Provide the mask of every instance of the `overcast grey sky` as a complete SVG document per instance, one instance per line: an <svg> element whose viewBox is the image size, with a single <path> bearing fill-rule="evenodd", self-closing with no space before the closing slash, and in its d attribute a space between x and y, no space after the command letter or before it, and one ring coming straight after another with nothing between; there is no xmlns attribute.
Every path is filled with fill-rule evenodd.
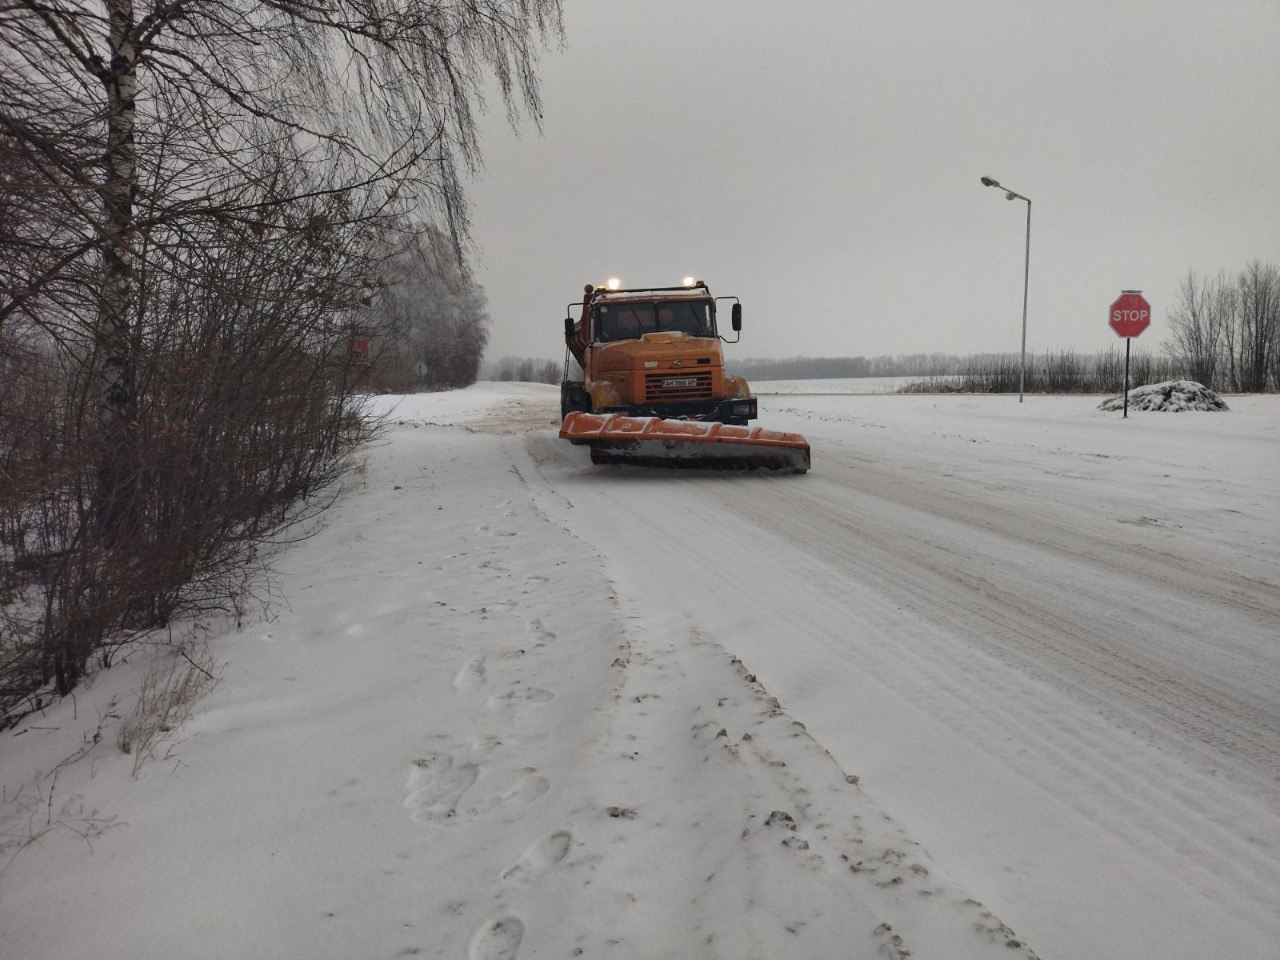
<svg viewBox="0 0 1280 960"><path fill-rule="evenodd" d="M1019 0L792 0L565 0L566 47L543 57L544 133L526 123L516 137L498 109L485 121L485 170L472 187L479 278L489 297L493 326L489 355L561 356L564 304L579 299L583 284L618 275L626 285L666 285L691 272L744 302L744 334L730 358L1018 350L1026 206L978 183L985 174L1033 199L1028 350L1071 346L1088 352L1119 342L1105 324L1107 307L1124 287L1144 290L1156 319L1139 344L1157 347L1177 284L1187 269L1236 271L1253 258L1280 262L1280 0L1077 0L1068 3Z"/></svg>

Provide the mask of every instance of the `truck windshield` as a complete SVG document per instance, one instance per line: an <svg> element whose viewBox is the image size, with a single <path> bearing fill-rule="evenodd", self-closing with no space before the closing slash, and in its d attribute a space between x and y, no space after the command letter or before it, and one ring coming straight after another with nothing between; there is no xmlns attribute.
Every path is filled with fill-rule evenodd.
<svg viewBox="0 0 1280 960"><path fill-rule="evenodd" d="M677 300L673 301L648 301L602 304L595 308L595 335L597 340L608 341L636 339L645 334L657 332L683 332L692 336L715 337L714 316L711 301Z"/></svg>

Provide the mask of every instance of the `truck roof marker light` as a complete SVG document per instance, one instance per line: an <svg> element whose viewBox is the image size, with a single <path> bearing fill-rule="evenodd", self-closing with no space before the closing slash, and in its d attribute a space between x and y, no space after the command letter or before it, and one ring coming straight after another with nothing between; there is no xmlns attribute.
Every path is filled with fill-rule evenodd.
<svg viewBox="0 0 1280 960"><path fill-rule="evenodd" d="M688 287L692 287L696 285L697 281L695 277L691 276L685 276L682 282L683 286Z"/></svg>
<svg viewBox="0 0 1280 960"><path fill-rule="evenodd" d="M611 277L607 279L605 286L608 290L613 291L620 289L621 284L620 279L615 277Z"/></svg>

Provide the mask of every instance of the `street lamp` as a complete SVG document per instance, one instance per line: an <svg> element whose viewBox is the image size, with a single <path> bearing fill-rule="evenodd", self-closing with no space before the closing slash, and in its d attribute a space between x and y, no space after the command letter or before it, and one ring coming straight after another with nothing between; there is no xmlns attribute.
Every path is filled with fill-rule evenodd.
<svg viewBox="0 0 1280 960"><path fill-rule="evenodd" d="M1006 199L1011 201L1017 199L1024 200L1027 204L1026 249L1024 269L1024 290L1022 324L1022 337L1019 386L1019 403L1023 402L1025 375L1027 301L1029 274L1030 225L1031 221L1031 199L1008 189L992 178L983 176L980 181L984 186L997 188L1005 191Z"/></svg>

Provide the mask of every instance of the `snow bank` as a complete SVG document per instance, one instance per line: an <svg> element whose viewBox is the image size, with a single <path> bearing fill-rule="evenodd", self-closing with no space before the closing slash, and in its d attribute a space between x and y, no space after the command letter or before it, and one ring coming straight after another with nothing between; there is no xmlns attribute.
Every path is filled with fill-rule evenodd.
<svg viewBox="0 0 1280 960"><path fill-rule="evenodd" d="M1189 411L1224 411L1229 409L1216 393L1197 382L1186 380L1178 380L1140 386L1129 391L1129 408L1142 411L1184 412ZM1121 396L1110 398L1099 405L1099 410L1114 411L1123 409L1125 398Z"/></svg>
<svg viewBox="0 0 1280 960"><path fill-rule="evenodd" d="M498 409L518 408L527 402L544 401L549 397L558 397L558 386L543 384L480 381L462 390L399 395L371 395L363 399L363 409L366 414L398 425L410 424L444 426L469 425L486 419Z"/></svg>

